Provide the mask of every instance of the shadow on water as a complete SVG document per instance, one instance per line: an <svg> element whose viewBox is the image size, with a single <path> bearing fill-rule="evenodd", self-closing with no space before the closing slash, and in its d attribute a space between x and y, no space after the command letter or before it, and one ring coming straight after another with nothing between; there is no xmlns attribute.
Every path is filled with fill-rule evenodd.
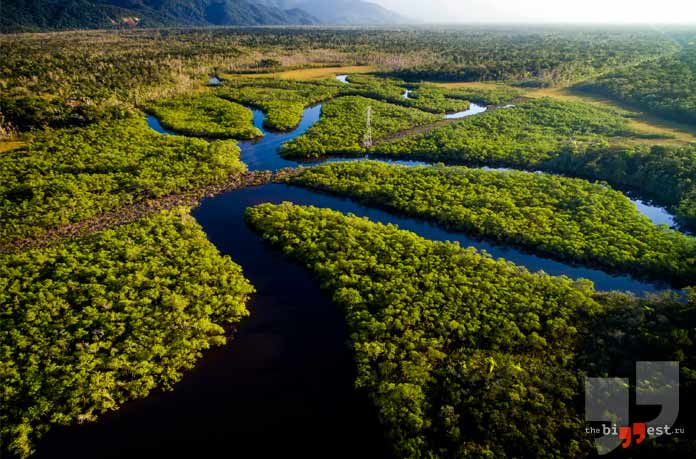
<svg viewBox="0 0 696 459"><path fill-rule="evenodd" d="M281 253L265 245L244 223L243 214L246 207L264 202L279 202L284 196L284 186L271 186L230 192L222 199L208 199L193 213L220 252L228 255L243 267L244 273L257 290L249 305L251 316L240 324L238 335L228 346L208 351L196 368L188 372L173 392L158 392L144 399L128 403L122 410L108 415L95 424L54 429L40 446L38 458L69 458L237 457L244 458L292 457L309 458L388 458L376 412L363 394L352 387L355 375L351 354L346 345L347 337L343 315L328 297L323 294L307 269L286 259Z"/></svg>
<svg viewBox="0 0 696 459"><path fill-rule="evenodd" d="M375 222L398 225L402 229L408 230L428 239L440 241L457 241L464 247L473 247L487 252L495 258L504 258L535 272L540 270L553 275L565 275L574 279L586 278L592 280L599 290L629 290L638 294L667 288L667 285L644 282L625 276L614 276L600 270L570 265L523 252L516 249L480 241L460 233L449 231L430 223L417 219L395 215L378 209L362 205L350 199L317 192L298 187L278 184L273 184L260 187L238 190L205 200L193 213L214 244L221 250L220 239L214 236L221 232L219 225L228 226L226 214L242 215L244 207L266 202L275 203L286 201L301 205L311 205L324 208L329 208L345 213L352 213L361 217L366 217Z"/></svg>
<svg viewBox="0 0 696 459"><path fill-rule="evenodd" d="M158 392L145 399L128 403L122 410L107 415L98 423L53 430L44 440L37 457L82 458L219 457L224 450L237 457L276 457L280 452L291 457L388 457L376 415L366 396L352 387L355 376L351 354L346 346L347 334L342 312L319 289L318 284L305 268L284 258L282 254L266 245L245 225L243 215L246 208L260 203L289 201L302 205L313 205L367 217L376 222L393 223L429 239L458 241L462 246L473 246L522 265L533 271L541 269L550 274L589 278L601 289L623 289L638 293L652 291L660 287L624 277L613 277L601 271L567 265L472 239L415 219L400 217L341 198L286 185L273 184L238 190L204 200L193 214L217 249L241 265L245 275L257 289L249 306L252 316L241 324L239 332L230 345L207 352L205 358L177 384L174 392Z"/></svg>
<svg viewBox="0 0 696 459"><path fill-rule="evenodd" d="M146 398L128 403L119 411L105 415L97 423L53 429L38 447L38 458L172 458L217 457L385 458L388 454L376 414L365 394L354 389L355 369L346 341L347 335L343 314L319 288L309 271L267 246L245 225L243 215L246 208L260 203L289 201L299 204L328 208L367 217L376 222L393 223L429 239L457 241L463 246L473 246L527 267L531 271L543 270L550 274L592 279L599 289L619 289L642 293L664 287L585 268L571 266L504 247L485 243L416 219L396 216L352 201L296 187L275 184L238 190L204 200L193 214L218 250L242 266L245 275L258 290L248 305L252 315L240 324L239 331L229 345L208 351L195 368L187 372L172 392L157 391ZM282 144L306 132L321 116L321 104L307 109L297 129L286 133L267 132L263 127L264 114L254 109L254 124L264 132L264 138L251 142L240 142L243 160L251 170L274 170L299 164L279 157L278 150ZM148 117L148 124L158 132L169 134L154 117ZM422 162L394 161L403 164L416 165Z"/></svg>

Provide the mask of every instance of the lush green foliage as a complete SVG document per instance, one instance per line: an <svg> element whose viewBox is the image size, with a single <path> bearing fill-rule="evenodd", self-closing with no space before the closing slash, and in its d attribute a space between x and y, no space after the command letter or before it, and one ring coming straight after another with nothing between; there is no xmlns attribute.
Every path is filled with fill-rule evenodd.
<svg viewBox="0 0 696 459"><path fill-rule="evenodd" d="M334 300L345 309L351 331L351 341L358 367L357 385L368 389L400 457L578 457L583 442L581 418L573 410L573 396L580 388L570 366L579 317L597 310L590 286L565 279L533 274L507 262L495 260L454 244L431 242L404 231L322 209L262 204L247 211L247 220L264 238L315 271L326 289L333 292Z"/></svg>
<svg viewBox="0 0 696 459"><path fill-rule="evenodd" d="M248 314L245 304L253 289L243 276L240 268L227 257L221 257L185 209L178 209L55 247L0 257L0 378L2 382L0 416L3 445L22 458L29 455L36 440L53 425L89 421L106 411L116 409L127 400L144 397L156 387L168 388L181 378L183 371L191 368L205 349L226 343L225 325L236 322Z"/></svg>
<svg viewBox="0 0 696 459"><path fill-rule="evenodd" d="M429 111L436 113L453 113L468 110L471 106L467 99L457 96L456 93L450 91L431 84L421 84L414 87L406 100L408 106L412 106L419 109Z"/></svg>
<svg viewBox="0 0 696 459"><path fill-rule="evenodd" d="M88 128L47 133L29 145L0 155L0 219L3 223L0 234L2 240L34 235L42 230L82 219L136 201L184 190L190 190L222 180L231 173L244 171L245 167L239 160L239 150L234 141L220 141L210 144L200 139L161 135L150 129L143 118L135 118L112 123L106 122L93 125Z"/></svg>
<svg viewBox="0 0 696 459"><path fill-rule="evenodd" d="M356 198L360 201L408 215L434 220L451 228L497 241L525 247L559 259L668 280L680 285L688 285L696 279L696 238L687 237L676 231L655 226L622 194L602 185L590 183L584 180L524 172L506 171L501 172L451 167L407 167L371 162L329 164L308 169L290 179L291 183Z"/></svg>
<svg viewBox="0 0 696 459"><path fill-rule="evenodd" d="M667 294L638 298L632 295L617 292L603 293L596 298L608 307L605 313L596 316L591 325L592 333L586 337L580 348L579 365L588 375L602 377L620 377L629 379L634 391L635 385L635 365L637 361L677 361L680 369L679 394L681 410L677 425L689 432L696 428L696 418L683 408L696 404L696 290L690 289L687 293L686 299ZM632 451L619 451L612 455L620 459L665 457L670 458L691 458L696 448L696 439L687 434L651 439Z"/></svg>
<svg viewBox="0 0 696 459"><path fill-rule="evenodd" d="M323 119L308 134L287 147L285 155L364 154L365 110L372 104L374 138L439 119L412 107L438 113L473 101L500 105L518 94L510 89L440 89L422 80L504 80L517 85L542 86L573 82L666 55L693 41L693 30L654 31L636 28L517 27L382 30L368 29L279 29L149 30L0 36L0 133L76 127L83 129L36 132L20 139L29 145L0 155L0 238L5 241L174 192L190 190L216 183L243 169L235 143L161 136L130 115L149 103L197 93L210 76L291 67L371 64L393 79L351 76L352 83L233 79L213 93L266 110L268 128L295 128L305 106L346 94L370 96L341 98L326 104ZM314 269L347 312L360 371L358 383L370 390L400 457L584 457L589 439L583 433L580 370L613 376L639 357L682 360L684 390L694 389L694 297L686 302L669 297L640 299L616 294L596 294L586 283L529 274L523 269L452 245L429 242L407 233L326 211L266 206L250 211L250 221L270 240ZM240 318L249 287L234 264L218 256L189 218L174 212L53 248L2 256L0 267L3 444L24 455L49 424L84 420L177 379L203 348L222 342L221 324ZM570 180L461 172L445 178L416 170L417 176L366 173L367 183L348 174L334 179L353 184L340 192L361 195L451 225L471 222L471 231L547 251L576 249L571 243L582 241L587 253L609 264L636 258L626 271L652 270L663 261L669 277L687 265L686 250L672 250L686 239L650 226L609 189ZM498 164L602 179L670 206L696 230L696 148L616 146L624 137L634 137L622 115L582 105L541 100L467 119L429 133L377 146L374 153L452 162ZM664 59L669 77L647 62L631 70L635 83L618 74L597 80L614 96L668 114L673 101L680 113L690 113L691 53ZM173 122L184 120L186 108L207 129L220 118L181 101L170 108ZM466 175L455 187L476 192L477 201L447 182ZM521 234L519 220L529 222L534 234ZM455 215L441 215L446 205L463 211ZM378 191L369 188L378 181L391 185ZM534 221L521 211L535 205ZM415 90L409 100L402 97L405 87Z"/></svg>
<svg viewBox="0 0 696 459"><path fill-rule="evenodd" d="M67 103L56 98L33 95L6 95L0 94L0 113L13 130L28 131L33 129L62 128L84 126L95 123L102 119L121 119L128 116L128 109L115 105L108 105L99 107L89 102L77 103L71 102Z"/></svg>
<svg viewBox="0 0 696 459"><path fill-rule="evenodd" d="M518 97L522 95L521 91L512 87L504 85L496 85L489 88L462 88L450 89L449 94L453 97L457 97L471 101L483 105L503 105L511 103Z"/></svg>
<svg viewBox="0 0 696 459"><path fill-rule="evenodd" d="M357 96L349 96L336 99L323 105L321 120L317 123L305 134L284 145L280 152L283 156L299 158L314 158L326 155L345 155L364 154L366 149L363 143L365 139L368 107L372 107L372 117L371 124L372 136L376 140L383 136L401 131L416 126L434 122L441 119L438 115L430 114L416 109L403 107Z"/></svg>
<svg viewBox="0 0 696 459"><path fill-rule="evenodd" d="M636 135L629 127L624 117L616 113L606 111L591 105L576 103L560 102L545 98L522 103L513 108L496 110L473 117L469 117L447 126L425 133L377 145L372 151L378 154L391 156L424 158L429 160L468 163L504 164L525 167L533 166L557 154L561 146L569 142L587 140L600 137Z"/></svg>
<svg viewBox="0 0 696 459"><path fill-rule="evenodd" d="M268 241L312 269L346 314L358 370L357 385L369 390L398 457L428 458L441 457L525 457L556 458L587 457L592 450L591 437L584 434L582 387L583 376L628 376L637 359L680 359L683 397L689 401L694 394L695 294L654 296L642 299L618 293L597 293L585 282L528 273L525 269L449 243L427 241L411 233L328 210L296 206L288 203L277 206L264 204L247 210L247 222ZM693 451L693 440L651 439L645 449L633 450L634 457L648 457L656 450L669 455L677 451Z"/></svg>
<svg viewBox="0 0 696 459"><path fill-rule="evenodd" d="M429 84L415 84L407 85L402 81L380 78L370 75L351 75L349 79L350 85L344 88L343 94L353 94L373 98L395 104L407 106L434 113L447 113L467 110L470 102L459 96L453 97L453 93L445 89ZM411 90L409 97L403 96L407 88Z"/></svg>
<svg viewBox="0 0 696 459"><path fill-rule="evenodd" d="M685 228L696 229L696 147L630 145L624 140L647 136L631 131L624 116L585 104L554 101L550 99L539 99L526 102L511 109L497 110L463 120L428 132L376 145L370 152L383 156L480 165L500 165L533 170L544 170L592 179L604 180L621 189L628 189L646 198L671 208Z"/></svg>
<svg viewBox="0 0 696 459"><path fill-rule="evenodd" d="M597 93L615 98L630 104L642 107L652 112L677 121L690 124L696 123L696 46L692 46L679 53L656 60L651 60L635 67L624 69L599 78L595 81L581 85L580 89Z"/></svg>
<svg viewBox="0 0 696 459"><path fill-rule="evenodd" d="M166 128L181 134L210 138L231 138L247 140L262 136L261 131L253 126L253 120L251 111L240 105L209 94L189 94L167 99L158 100L148 105L147 110L156 116L162 125Z"/></svg>
<svg viewBox="0 0 696 459"><path fill-rule="evenodd" d="M302 117L303 111L306 107L334 97L341 90L340 83L336 81L295 81L276 79L240 79L225 82L223 87L218 90L218 95L227 99L258 107L266 113L264 124L267 128L283 131L295 128L299 123Z"/></svg>
<svg viewBox="0 0 696 459"><path fill-rule="evenodd" d="M669 41L669 37L647 34L637 29L629 29L598 32L598 30L579 27L562 29L553 27L533 30L523 29L513 33L505 28L461 34L456 28L446 32L426 34L418 40L424 52L432 52L438 56L430 61L402 67L386 74L407 80L456 81L509 80L537 86L566 83L585 79L603 71L675 50L677 46ZM405 49L411 46L404 44Z"/></svg>
<svg viewBox="0 0 696 459"><path fill-rule="evenodd" d="M609 145L605 141L584 146L568 145L554 158L539 165L543 169L589 178L604 180L618 187L627 189L668 207L674 211L678 221L686 228L696 232L696 147L658 146L633 146Z"/></svg>
<svg viewBox="0 0 696 459"><path fill-rule="evenodd" d="M214 73L254 70L267 66L267 62L281 63L285 66L353 64L357 62L376 65L421 80L535 79L545 83L574 80L675 50L673 35L682 43L688 42L688 35L678 30L663 32L637 28L612 29L503 27L499 28L460 27L446 30L277 29L222 28L213 30L184 30L180 29L71 32L51 35L29 34L0 36L0 47L3 53L0 69L0 111L12 106L35 106L30 110L13 110L8 120L21 131L47 125L58 127L80 125L113 117L144 101L161 97L163 89L186 90L195 81L204 82Z"/></svg>

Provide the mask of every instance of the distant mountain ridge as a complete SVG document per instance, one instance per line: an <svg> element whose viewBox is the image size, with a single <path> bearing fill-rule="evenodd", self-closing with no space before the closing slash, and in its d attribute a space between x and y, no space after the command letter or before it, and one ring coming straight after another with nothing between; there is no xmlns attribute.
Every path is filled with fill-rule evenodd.
<svg viewBox="0 0 696 459"><path fill-rule="evenodd" d="M390 24L404 21L403 17L378 5L360 0L0 0L0 32L126 27L199 26L307 25L322 24Z"/></svg>
<svg viewBox="0 0 696 459"><path fill-rule="evenodd" d="M359 0L254 0L260 4L283 9L296 8L310 13L322 23L338 25L357 24L367 25L374 24L392 24L408 22L406 18L375 3Z"/></svg>

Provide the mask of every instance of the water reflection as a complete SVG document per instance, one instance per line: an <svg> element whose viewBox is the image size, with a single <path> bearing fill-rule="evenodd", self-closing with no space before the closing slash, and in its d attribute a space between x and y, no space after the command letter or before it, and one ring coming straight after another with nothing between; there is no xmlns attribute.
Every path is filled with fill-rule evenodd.
<svg viewBox="0 0 696 459"><path fill-rule="evenodd" d="M469 109L464 111L444 115L444 119L449 119L449 120L465 118L466 117L476 115L485 112L487 109L487 107L471 102Z"/></svg>

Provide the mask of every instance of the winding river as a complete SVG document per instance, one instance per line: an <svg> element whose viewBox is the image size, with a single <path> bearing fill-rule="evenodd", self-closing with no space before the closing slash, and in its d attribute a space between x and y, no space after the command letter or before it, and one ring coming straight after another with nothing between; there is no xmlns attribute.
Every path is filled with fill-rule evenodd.
<svg viewBox="0 0 696 459"><path fill-rule="evenodd" d="M310 272L269 247L244 224L245 208L261 203L289 201L299 204L326 207L367 217L374 221L396 224L429 239L457 241L464 246L473 246L526 267L532 271L543 270L550 274L591 279L599 289L619 289L642 293L665 287L622 276L613 276L598 270L568 265L510 248L476 240L417 219L397 216L342 198L287 185L271 184L259 187L242 189L205 199L193 214L217 249L242 266L245 275L257 290L249 305L251 316L242 322L230 345L208 351L195 368L187 372L172 392L157 391L146 398L128 403L120 410L103 416L98 422L51 430L39 447L37 457L64 458L114 458L271 457L281 451L289 457L318 458L381 458L389 457L377 417L365 394L353 389L354 365L346 344L347 336L343 315L320 289ZM282 144L306 132L320 117L321 109L320 105L306 109L298 129L288 133L267 132L263 127L264 114L254 109L254 124L264 132L264 137L255 142L241 142L241 158L251 170L274 170L299 164L279 157L278 150ZM672 222L659 209L634 201L642 212L661 223ZM153 117L148 117L149 126L164 134L169 134ZM401 164L425 164L420 162L397 161Z"/></svg>

